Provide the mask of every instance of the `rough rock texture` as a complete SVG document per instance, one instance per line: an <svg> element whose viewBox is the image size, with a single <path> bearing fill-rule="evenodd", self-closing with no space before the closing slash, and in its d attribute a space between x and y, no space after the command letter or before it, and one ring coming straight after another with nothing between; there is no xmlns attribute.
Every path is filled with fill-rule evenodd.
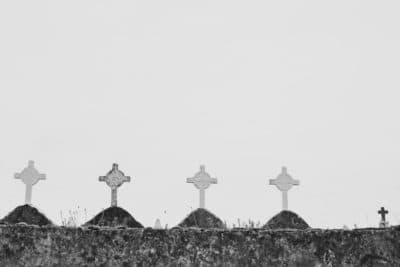
<svg viewBox="0 0 400 267"><path fill-rule="evenodd" d="M35 208L27 204L25 204L17 207L5 217L0 221L2 223L8 224L25 223L29 225L36 225L41 226L48 225L52 225L52 222L44 215Z"/></svg>
<svg viewBox="0 0 400 267"><path fill-rule="evenodd" d="M94 225L98 226L117 227L141 228L143 228L143 225L137 221L125 210L119 207L110 207L97 214L94 218L87 222L84 226Z"/></svg>
<svg viewBox="0 0 400 267"><path fill-rule="evenodd" d="M265 229L300 229L302 230L310 228L308 224L298 215L295 213L291 211L284 210L279 213L269 220L263 227Z"/></svg>
<svg viewBox="0 0 400 267"><path fill-rule="evenodd" d="M395 227L383 229L331 230L310 229L306 230L266 230L262 229L232 230L188 228L175 228L168 230L156 230L149 228L134 229L91 228L44 227L15 225L2 225L0 229L0 266L189 266L223 265L228 266L305 266L310 267L321 266L400 266L400 227Z"/></svg>
<svg viewBox="0 0 400 267"><path fill-rule="evenodd" d="M178 226L181 227L189 227L208 228L225 228L225 227L222 221L217 217L206 209L198 208L189 214Z"/></svg>

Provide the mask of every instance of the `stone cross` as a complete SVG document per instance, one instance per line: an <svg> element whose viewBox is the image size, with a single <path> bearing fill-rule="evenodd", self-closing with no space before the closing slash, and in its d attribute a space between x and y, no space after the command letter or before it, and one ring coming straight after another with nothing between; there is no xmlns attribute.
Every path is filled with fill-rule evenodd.
<svg viewBox="0 0 400 267"><path fill-rule="evenodd" d="M129 176L125 176L123 172L118 169L118 164L114 163L111 170L105 175L107 176L101 176L99 177L99 181L103 182L104 181L111 189L111 205L112 207L117 206L117 189L125 182L130 182L131 178Z"/></svg>
<svg viewBox="0 0 400 267"><path fill-rule="evenodd" d="M202 165L200 167L200 171L196 173L194 177L190 178L187 178L187 183L193 183L197 189L199 189L200 198L199 203L200 201L200 208L205 208L205 191L210 185L211 184L217 184L217 179L215 178L211 178L211 176L206 172L205 171L205 167L206 166Z"/></svg>
<svg viewBox="0 0 400 267"><path fill-rule="evenodd" d="M17 179L21 179L24 184L26 185L25 196L25 204L31 204L32 192L32 187L40 180L45 180L47 175L39 173L34 166L34 161L30 160L27 167L23 169L24 170L20 173L15 173L14 177Z"/></svg>
<svg viewBox="0 0 400 267"><path fill-rule="evenodd" d="M381 223L380 221L379 226L383 228L389 226L389 224L386 220L386 214L388 214L388 211L383 207L382 206L380 210L378 210L378 214L382 215L381 216Z"/></svg>
<svg viewBox="0 0 400 267"><path fill-rule="evenodd" d="M269 182L270 185L276 185L276 186L282 193L282 209L284 210L288 210L288 192L292 187L294 185L298 185L300 184L298 180L294 180L287 172L287 168L286 167L282 167L282 172L278 176L276 179L270 179Z"/></svg>
<svg viewBox="0 0 400 267"><path fill-rule="evenodd" d="M388 211L384 209L386 208L382 207L380 208L382 209L378 210L378 214L382 215L381 216L381 220L383 221L386 221L386 214L388 214Z"/></svg>

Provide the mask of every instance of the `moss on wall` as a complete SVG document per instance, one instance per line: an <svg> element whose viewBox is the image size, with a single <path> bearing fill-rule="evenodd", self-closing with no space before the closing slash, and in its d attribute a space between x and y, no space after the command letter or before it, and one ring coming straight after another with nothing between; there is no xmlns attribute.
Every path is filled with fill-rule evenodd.
<svg viewBox="0 0 400 267"><path fill-rule="evenodd" d="M360 229L351 231L341 230L320 230L316 229L302 230L286 230L240 229L230 230L216 229L174 228L167 230L156 230L149 228L136 229L130 228L124 229L91 227L87 228L70 228L50 226L42 227L18 225L1 225L0 230L0 266L98 266L133 266L198 265L205 264L216 265L223 264L234 266L394 266L400 266L400 227L394 227L386 229Z"/></svg>

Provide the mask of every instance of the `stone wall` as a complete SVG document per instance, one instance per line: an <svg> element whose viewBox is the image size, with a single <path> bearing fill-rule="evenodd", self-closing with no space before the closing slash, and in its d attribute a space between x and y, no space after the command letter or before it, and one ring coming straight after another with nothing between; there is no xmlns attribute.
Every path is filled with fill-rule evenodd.
<svg viewBox="0 0 400 267"><path fill-rule="evenodd" d="M149 228L138 229L128 228L99 228L95 227L81 228L70 228L51 226L42 227L21 225L0 225L0 266L94 266L98 265L107 266L157 266L218 265L245 266L249 265L260 266L400 266L400 227L395 227L384 229L361 229L349 231L343 230L320 230L316 229L302 230L283 230L237 229L229 230L186 228L174 228L167 230L156 230Z"/></svg>

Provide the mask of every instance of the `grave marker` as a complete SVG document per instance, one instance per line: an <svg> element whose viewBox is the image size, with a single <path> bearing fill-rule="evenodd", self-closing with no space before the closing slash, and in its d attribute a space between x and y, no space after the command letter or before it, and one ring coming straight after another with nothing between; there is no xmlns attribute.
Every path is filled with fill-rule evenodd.
<svg viewBox="0 0 400 267"><path fill-rule="evenodd" d="M187 178L187 183L193 183L198 190L199 188L199 204L200 208L205 208L205 190L212 184L217 184L217 180L216 178L212 178L206 171L205 173L205 167L206 166L202 165L200 167L200 171L196 173L194 177L191 178Z"/></svg>
<svg viewBox="0 0 400 267"><path fill-rule="evenodd" d="M39 173L34 166L34 161L30 160L27 167L23 169L24 170L20 173L15 173L14 177L21 180L26 185L25 196L25 204L31 205L32 191L32 187L40 180L45 180L47 175Z"/></svg>
<svg viewBox="0 0 400 267"><path fill-rule="evenodd" d="M386 214L390 213L387 211L389 210L385 210L384 206L383 208L382 206L380 210L378 210L378 214L382 215L381 216L381 220L379 224L379 227L384 228L389 226L389 224L386 220Z"/></svg>
<svg viewBox="0 0 400 267"><path fill-rule="evenodd" d="M99 177L99 181L103 182L104 181L111 189L111 206L116 208L117 204L117 189L125 182L130 182L131 178L129 176L125 176L123 172L118 169L118 164L114 163L111 170L105 175L107 176L101 176Z"/></svg>
<svg viewBox="0 0 400 267"><path fill-rule="evenodd" d="M269 182L270 185L276 185L276 186L282 193L282 210L288 210L288 192L292 187L294 185L298 185L300 184L298 180L294 180L287 172L287 168L286 167L282 167L282 172L280 173L276 179L270 179Z"/></svg>

